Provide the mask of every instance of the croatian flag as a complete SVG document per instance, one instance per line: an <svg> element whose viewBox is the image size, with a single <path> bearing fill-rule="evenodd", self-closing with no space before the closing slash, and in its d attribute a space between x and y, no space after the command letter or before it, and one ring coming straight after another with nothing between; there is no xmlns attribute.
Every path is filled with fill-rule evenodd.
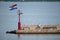
<svg viewBox="0 0 60 40"><path fill-rule="evenodd" d="M9 7L11 9L9 10L13 10L17 9L17 4L14 4Z"/></svg>

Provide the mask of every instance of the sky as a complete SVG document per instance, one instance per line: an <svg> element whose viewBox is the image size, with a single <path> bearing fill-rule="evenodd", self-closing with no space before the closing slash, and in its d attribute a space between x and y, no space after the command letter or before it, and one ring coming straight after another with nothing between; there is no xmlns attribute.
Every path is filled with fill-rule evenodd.
<svg viewBox="0 0 60 40"><path fill-rule="evenodd" d="M22 25L29 24L60 24L60 2L0 2L0 25L11 25L9 24L14 25L18 26L15 24L17 24L18 20L17 10L19 10L19 8L22 12L23 13L20 18L21 19L21 23ZM9 5L10 6L13 4L17 4L17 7L18 9L10 11L9 9Z"/></svg>

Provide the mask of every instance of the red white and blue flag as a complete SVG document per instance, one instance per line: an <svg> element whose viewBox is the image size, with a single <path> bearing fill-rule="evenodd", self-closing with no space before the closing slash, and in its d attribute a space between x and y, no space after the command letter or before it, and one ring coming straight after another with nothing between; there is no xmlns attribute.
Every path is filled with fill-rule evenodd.
<svg viewBox="0 0 60 40"><path fill-rule="evenodd" d="M11 9L9 10L13 10L17 9L17 4L14 4L9 7Z"/></svg>

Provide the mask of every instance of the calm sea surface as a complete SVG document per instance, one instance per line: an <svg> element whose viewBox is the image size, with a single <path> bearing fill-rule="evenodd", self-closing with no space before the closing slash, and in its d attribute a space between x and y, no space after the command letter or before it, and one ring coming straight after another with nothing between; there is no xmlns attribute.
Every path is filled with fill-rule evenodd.
<svg viewBox="0 0 60 40"><path fill-rule="evenodd" d="M15 29L17 30L17 28L16 24L13 24L13 22L9 22L8 24L8 22L4 22L3 24L3 21L1 25L0 23L0 40L60 40L60 34L19 34L21 35L15 34L6 34L6 31L16 30ZM15 22L14 21L14 23L15 23Z"/></svg>
<svg viewBox="0 0 60 40"><path fill-rule="evenodd" d="M60 24L60 2L21 2L23 3L19 2L16 2L18 4L18 8L21 9L22 9L23 14L21 16L21 21L22 25L29 24ZM16 3L14 2L0 2L0 40L60 40L60 34L23 34L17 35L19 34L6 34L6 31L17 30L17 26L18 18L16 12L17 11L11 11L9 10L9 6L14 3Z"/></svg>
<svg viewBox="0 0 60 40"><path fill-rule="evenodd" d="M1 34L0 35L0 40L60 40L60 34L19 34L21 35L17 34L9 34L3 33Z"/></svg>

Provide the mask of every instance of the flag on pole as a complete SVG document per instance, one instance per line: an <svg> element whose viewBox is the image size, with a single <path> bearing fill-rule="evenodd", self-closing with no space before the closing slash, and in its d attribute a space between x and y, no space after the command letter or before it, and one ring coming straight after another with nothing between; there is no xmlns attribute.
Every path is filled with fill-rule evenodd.
<svg viewBox="0 0 60 40"><path fill-rule="evenodd" d="M17 4L14 4L9 7L11 9L9 10L13 10L17 9Z"/></svg>

